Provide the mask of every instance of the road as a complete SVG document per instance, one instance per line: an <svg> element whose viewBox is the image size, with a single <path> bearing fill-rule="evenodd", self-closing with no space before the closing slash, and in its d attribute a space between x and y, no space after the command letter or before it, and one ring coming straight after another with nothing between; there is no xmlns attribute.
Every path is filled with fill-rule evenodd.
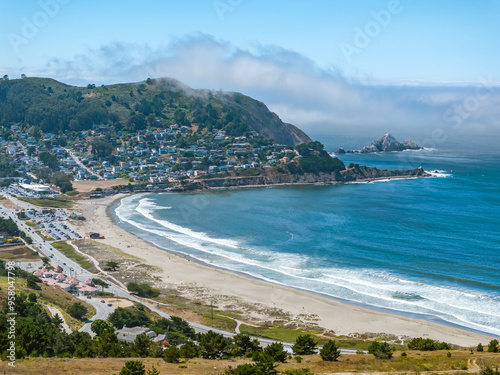
<svg viewBox="0 0 500 375"><path fill-rule="evenodd" d="M77 163L79 167L84 169L88 172L90 176L95 175L97 175L95 173L82 163L82 162L74 153L71 149L67 148L65 148L65 151L67 151L71 158ZM97 176L99 180L103 180L104 178L100 176Z"/></svg>
<svg viewBox="0 0 500 375"><path fill-rule="evenodd" d="M106 320L109 316L114 310L114 306L109 306L105 303L100 302L102 299L99 297L93 297L90 299L84 296L79 296L78 298L87 303L93 305L96 309L96 314L83 325L79 330L81 332L87 332L92 336L96 335L91 331L91 323L96 320Z"/></svg>
<svg viewBox="0 0 500 375"><path fill-rule="evenodd" d="M90 278L98 278L99 276L81 268L78 264L61 253L48 242L41 239L32 228L28 227L23 221L18 219L15 210L3 208L2 211L3 216L12 218L23 231L32 238L34 245L45 255L50 258L54 266L59 265L68 275L74 275L79 281L84 281ZM107 280L109 286L104 290L118 296L137 303L143 303L142 300L130 294L120 286ZM86 323L81 329L92 334L90 327L91 322L98 319L106 319L99 316L108 316L115 309L111 307L106 311L107 306L103 306L97 302L97 305L93 303L98 297L92 299L92 304L96 307L97 311L96 315L91 318L88 324ZM227 337L232 337L236 334L230 332L188 321L189 325L194 329L196 333L204 333L211 331L221 334ZM4 195L18 205L26 209L37 208L26 202L20 201L9 195L5 194ZM253 337L257 339L263 348L277 341L275 340ZM153 307L148 306L148 308L162 317L170 319L170 315ZM291 352L291 347L295 344L281 341L286 351ZM356 350L345 349L341 349L341 354L356 354ZM83 297L86 302L90 301ZM98 304L102 309L97 308Z"/></svg>

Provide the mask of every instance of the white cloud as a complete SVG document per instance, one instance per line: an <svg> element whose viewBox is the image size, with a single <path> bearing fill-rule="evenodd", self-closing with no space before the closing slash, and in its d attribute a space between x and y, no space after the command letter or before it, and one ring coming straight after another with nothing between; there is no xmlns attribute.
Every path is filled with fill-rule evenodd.
<svg viewBox="0 0 500 375"><path fill-rule="evenodd" d="M466 87L433 84L425 87L420 83L381 85L347 78L341 72L322 70L304 56L278 47L256 46L253 51L239 49L206 35L181 39L164 47L154 49L146 45L136 45L117 42L75 57L72 61L51 60L43 70L33 72L38 75L49 76L70 83L112 83L138 81L148 78L169 77L174 78L192 87L241 92L264 102L285 121L293 123L306 131L318 133L330 130L369 131L375 135L388 131L410 136L414 134L430 134L434 128L440 127L450 132L478 131L491 134L500 130L500 86L491 80L477 95L477 88L470 85Z"/></svg>

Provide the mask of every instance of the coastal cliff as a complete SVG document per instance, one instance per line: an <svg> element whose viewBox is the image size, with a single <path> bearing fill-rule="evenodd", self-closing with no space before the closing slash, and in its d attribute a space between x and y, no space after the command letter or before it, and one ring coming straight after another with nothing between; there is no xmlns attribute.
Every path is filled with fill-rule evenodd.
<svg viewBox="0 0 500 375"><path fill-rule="evenodd" d="M382 170L375 168L364 166L355 165L344 170L331 173L307 173L301 174L281 173L273 169L254 168L254 176L238 176L234 174L220 174L211 178L199 178L184 181L182 185L184 190L194 190L248 187L252 186L256 187L278 185L329 185L353 182L371 181L381 179L411 178L416 177L424 177L429 176L421 167L411 170Z"/></svg>

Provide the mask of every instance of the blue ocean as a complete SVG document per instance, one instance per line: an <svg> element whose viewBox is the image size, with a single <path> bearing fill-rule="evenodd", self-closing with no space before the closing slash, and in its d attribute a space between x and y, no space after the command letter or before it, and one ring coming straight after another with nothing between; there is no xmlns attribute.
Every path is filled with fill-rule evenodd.
<svg viewBox="0 0 500 375"><path fill-rule="evenodd" d="M340 155L345 164L356 163L386 169L407 169L421 166L432 173L432 177L330 186L300 186L185 193L140 194L127 197L116 203L112 209L119 225L164 249L196 259L202 262L272 282L318 293L350 303L459 326L500 336L500 154L496 149L467 151L459 148L449 148L389 153ZM326 142L328 152L337 149Z"/></svg>

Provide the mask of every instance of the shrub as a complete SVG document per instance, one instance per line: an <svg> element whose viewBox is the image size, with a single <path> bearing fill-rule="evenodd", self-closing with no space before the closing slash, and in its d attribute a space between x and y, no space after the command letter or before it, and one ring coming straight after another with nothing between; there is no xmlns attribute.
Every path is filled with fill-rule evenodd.
<svg viewBox="0 0 500 375"><path fill-rule="evenodd" d="M408 344L408 348L411 350L429 351L442 350L449 350L451 349L450 345L444 342L441 342L430 339L414 338Z"/></svg>
<svg viewBox="0 0 500 375"><path fill-rule="evenodd" d="M299 369L287 370L280 373L283 375L314 375L314 373L308 368L303 368Z"/></svg>
<svg viewBox="0 0 500 375"><path fill-rule="evenodd" d="M143 363L139 361L127 361L120 371L119 375L145 375L145 367Z"/></svg>
<svg viewBox="0 0 500 375"><path fill-rule="evenodd" d="M197 357L199 352L197 345L190 341L180 347L180 356L183 358L188 359Z"/></svg>
<svg viewBox="0 0 500 375"><path fill-rule="evenodd" d="M163 360L168 363L177 363L179 360L181 356L180 351L177 347L171 345L168 349L164 350L163 355Z"/></svg>
<svg viewBox="0 0 500 375"><path fill-rule="evenodd" d="M488 348L488 352L492 352L495 353L499 352L499 347L498 349L499 343L499 341L495 339L489 342Z"/></svg>
<svg viewBox="0 0 500 375"><path fill-rule="evenodd" d="M376 358L383 359L388 359L392 358L393 353L391 348L389 344L384 342L385 343L379 343L381 342L373 341L368 348L368 353L373 354Z"/></svg>
<svg viewBox="0 0 500 375"><path fill-rule="evenodd" d="M338 357L340 357L341 356L340 349L336 344L337 343L333 340L329 340L323 347L320 352L320 355L324 362L325 361L337 361Z"/></svg>
<svg viewBox="0 0 500 375"><path fill-rule="evenodd" d="M160 293L158 289L153 288L147 284L139 284L132 282L131 282L127 285L127 289L132 292L136 293L141 297L149 298L153 298L158 297Z"/></svg>

